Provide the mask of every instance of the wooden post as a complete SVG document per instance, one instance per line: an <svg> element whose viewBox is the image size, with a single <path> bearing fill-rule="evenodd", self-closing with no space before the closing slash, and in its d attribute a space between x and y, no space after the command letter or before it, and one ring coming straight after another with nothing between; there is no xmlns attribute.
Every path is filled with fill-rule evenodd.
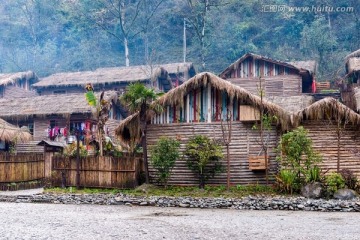
<svg viewBox="0 0 360 240"><path fill-rule="evenodd" d="M190 110L189 101L190 103L189 98L189 94L187 94L186 99L186 106L185 104L186 108L186 122L189 123L190 121L190 115L189 117L190 113Z"/></svg>
<svg viewBox="0 0 360 240"><path fill-rule="evenodd" d="M208 105L207 114L207 122L210 123L211 123L211 119L212 121L211 116L212 118L211 113L211 108L212 110L211 101L211 85L209 82L207 85L207 107Z"/></svg>

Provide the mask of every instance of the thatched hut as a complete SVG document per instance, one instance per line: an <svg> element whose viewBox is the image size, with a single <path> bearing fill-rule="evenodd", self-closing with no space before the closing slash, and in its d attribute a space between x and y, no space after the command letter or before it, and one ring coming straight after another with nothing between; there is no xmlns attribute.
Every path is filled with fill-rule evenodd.
<svg viewBox="0 0 360 240"><path fill-rule="evenodd" d="M360 82L360 49L357 50L351 53L345 57L346 65L345 64L346 72L346 77L350 79L352 83L359 84Z"/></svg>
<svg viewBox="0 0 360 240"><path fill-rule="evenodd" d="M62 141L66 137L72 134L75 128L84 127L88 130L92 130L95 125L94 118L94 114L95 108L88 104L84 93L80 94L54 95L37 96L32 98L20 98L12 100L4 99L0 99L0 117L18 126L24 126L28 127L35 140L55 140ZM119 106L118 97L118 93L114 91L105 92L104 99L113 103L113 105L107 125L109 129L109 134L113 132L115 127L124 114Z"/></svg>
<svg viewBox="0 0 360 240"><path fill-rule="evenodd" d="M323 159L322 167L326 170L333 171L337 171L344 168L352 170L360 177L360 163L359 159L360 155L360 134L359 130L360 122L360 115L355 112L335 99L331 98L325 98L293 114L291 118L293 127L301 125L308 130L308 136L312 139L315 150L319 152Z"/></svg>
<svg viewBox="0 0 360 240"><path fill-rule="evenodd" d="M266 95L271 97L276 96L284 97L300 95L304 93L311 93L315 92L316 61L304 61L288 62L280 61L263 56L251 53L247 53L241 57L225 69L219 76L237 85L246 89L254 94L259 94L260 80L261 78L261 88L265 91Z"/></svg>
<svg viewBox="0 0 360 240"><path fill-rule="evenodd" d="M9 146L9 143L14 142L12 143L22 142L26 142L32 140L32 136L28 130L26 129L17 127L7 122L2 119L0 119L0 151L3 150L8 150Z"/></svg>
<svg viewBox="0 0 360 240"><path fill-rule="evenodd" d="M147 142L150 147L156 143L160 136L165 136L178 139L181 143L181 151L191 136L201 134L224 142L223 136L229 134L228 123L232 126L232 137L230 145L231 163L231 184L265 183L265 162L261 162L257 167L254 162L260 159L264 153L261 149L259 130L254 130L253 126L257 124L260 119L260 108L269 115L276 116L278 120L278 127L274 126L264 133L266 137L266 144L269 150L268 172L270 176L275 173L277 166L274 149L277 143L281 129L287 129L289 125L288 113L278 106L259 97L210 73L205 72L197 75L190 79L182 85L169 91L154 103L162 105L164 110L161 114L152 113L148 116L149 122L147 133ZM126 143L139 136L139 117L137 112L124 120L116 129L116 134ZM187 168L186 161L182 158L177 161L169 183L177 185L187 185L196 184L196 179L191 171ZM211 181L212 184L226 184L226 174L223 173ZM156 174L150 167L150 176L153 180Z"/></svg>
<svg viewBox="0 0 360 240"><path fill-rule="evenodd" d="M31 85L38 81L38 78L35 73L31 71L26 71L28 72L24 72L10 73L0 74L0 98L5 98L10 99L22 97L30 97L35 96L37 95L35 91L33 90Z"/></svg>
<svg viewBox="0 0 360 240"><path fill-rule="evenodd" d="M173 64L154 65L152 66L148 65L124 67L100 68L93 71L69 72L57 73L41 79L41 81L32 86L42 95L55 94L76 93L83 92L83 88L87 83L91 83L93 86L95 91L114 90L123 91L129 83L136 82L141 82L150 87L153 87L161 91L165 92L169 91L172 87L180 84L195 74L194 66L190 63L171 63Z"/></svg>

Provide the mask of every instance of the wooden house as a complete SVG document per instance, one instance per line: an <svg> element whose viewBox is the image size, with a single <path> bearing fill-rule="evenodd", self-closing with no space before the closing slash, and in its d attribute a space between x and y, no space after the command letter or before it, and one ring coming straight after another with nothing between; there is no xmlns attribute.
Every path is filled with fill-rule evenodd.
<svg viewBox="0 0 360 240"><path fill-rule="evenodd" d="M63 95L50 95L38 96L30 98L19 98L11 100L5 99L0 99L0 116L16 126L23 126L27 127L33 136L34 140L38 142L42 140L47 140L63 142L69 142L74 141L74 133L75 129L81 128L84 132L82 139L85 143L89 142L95 137L96 129L96 123L94 117L95 108L88 104L84 93L75 93ZM104 99L112 102L112 108L109 114L109 119L106 124L107 131L110 137L114 137L113 133L115 128L123 117L123 114L119 105L117 92L113 91L106 91Z"/></svg>
<svg viewBox="0 0 360 240"><path fill-rule="evenodd" d="M254 94L259 94L260 88L260 78L261 80L261 88L264 90L266 97L278 96L287 97L300 95L304 93L315 93L315 83L316 61L310 61L286 62L276 60L266 57L251 53L247 53L224 70L220 75L220 77L229 81L234 84L244 88Z"/></svg>
<svg viewBox="0 0 360 240"><path fill-rule="evenodd" d="M256 166L256 160L261 159L265 153L261 150L259 130L252 129L260 120L260 109L264 109L264 113L276 116L279 122L279 127L274 126L265 132L268 149L268 175L273 176L277 168L274 149L277 143L281 129L287 129L288 117L286 111L274 104L266 101L244 89L218 77L210 73L202 73L196 75L180 86L170 91L156 101L165 109L162 113L149 116L149 124L147 128L147 142L150 147L155 144L161 136L175 138L181 142L181 152L190 137L201 134L223 142L223 133L228 134L224 126L232 125L232 137L230 145L230 162L231 184L247 184L266 183L265 160ZM175 164L169 184L180 185L196 185L197 181L193 173L188 169L184 158L179 158ZM137 113L125 119L116 129L116 133L124 142L129 141L137 134L139 135L139 117ZM223 173L209 182L212 184L226 184L226 173ZM150 166L150 178L155 179L155 171ZM223 151L226 157L225 146ZM226 166L225 159L223 163Z"/></svg>
<svg viewBox="0 0 360 240"><path fill-rule="evenodd" d="M293 127L302 126L308 130L308 135L312 140L314 148L322 157L323 161L321 167L325 170L330 172L334 171L338 171L342 169L349 169L355 172L358 178L360 175L360 115L355 112L340 102L333 98L324 98L301 110L295 113L291 117Z"/></svg>
<svg viewBox="0 0 360 240"><path fill-rule="evenodd" d="M167 92L175 85L179 85L195 74L195 70L191 63L174 63L172 64L168 64L149 66L149 65L125 67L101 68L94 71L73 72L57 73L44 78L33 86L40 95L78 93L84 91L84 86L88 83L92 84L95 92L107 90L114 90L123 92L127 85L132 82L141 82L160 91Z"/></svg>
<svg viewBox="0 0 360 240"><path fill-rule="evenodd" d="M349 80L350 82L355 84L360 85L360 49L358 50L353 52L345 57L346 63L346 76Z"/></svg>
<svg viewBox="0 0 360 240"><path fill-rule="evenodd" d="M22 97L32 97L37 95L37 94L32 88L32 84L36 83L38 80L38 78L34 72L30 71L26 72L10 73L3 74L0 74L0 98L4 98L11 99Z"/></svg>

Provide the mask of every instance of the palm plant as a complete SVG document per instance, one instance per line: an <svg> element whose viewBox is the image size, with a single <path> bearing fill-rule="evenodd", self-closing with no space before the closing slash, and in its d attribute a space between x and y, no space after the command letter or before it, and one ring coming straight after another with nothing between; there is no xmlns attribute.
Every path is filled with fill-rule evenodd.
<svg viewBox="0 0 360 240"><path fill-rule="evenodd" d="M125 93L120 97L120 101L124 103L124 104L131 113L139 112L139 122L141 134L140 139L141 137L141 143L143 151L144 164L145 170L146 183L149 183L148 163L147 154L147 144L146 140L147 122L147 118L149 111L162 112L162 107L158 104L152 102L157 99L163 93L156 93L154 89L148 88L143 84L139 82L135 82L137 83L130 84L127 88Z"/></svg>

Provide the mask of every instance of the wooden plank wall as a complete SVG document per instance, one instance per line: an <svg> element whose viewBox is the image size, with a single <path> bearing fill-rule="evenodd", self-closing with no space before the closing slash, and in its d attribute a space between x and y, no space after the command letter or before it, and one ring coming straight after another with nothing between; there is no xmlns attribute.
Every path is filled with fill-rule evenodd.
<svg viewBox="0 0 360 240"><path fill-rule="evenodd" d="M44 178L44 158L43 154L20 154L14 155L6 153L0 153L0 183L4 183L23 182L36 180Z"/></svg>
<svg viewBox="0 0 360 240"><path fill-rule="evenodd" d="M248 155L258 155L260 148L259 142L260 136L258 131L251 129L254 123L233 122L232 141L230 145L231 161L231 184L262 184L266 183L265 176L265 171L253 171L249 170ZM222 139L221 123L218 122L214 123L185 123L154 125L148 125L147 139L149 148L156 143L161 136L165 136L177 139L181 141L181 145L180 149L183 153L186 144L191 136L202 134L211 137L216 136L216 139ZM197 185L198 181L193 172L188 169L185 158L181 157L176 163L170 179L169 184L176 185ZM277 163L275 159L275 154L274 149L277 144L278 138L277 131L274 129L270 131L268 140L269 144L269 178L271 179L277 170ZM209 184L226 184L226 171L213 179L208 181ZM156 172L150 163L150 173L151 181L154 182L156 177ZM223 164L226 169L226 148L223 147L224 157ZM149 150L149 160L151 157Z"/></svg>
<svg viewBox="0 0 360 240"><path fill-rule="evenodd" d="M80 186L85 187L119 188L133 188L137 186L140 169L140 157L131 158L127 157L116 158L114 157L101 157L90 156L81 159L80 166ZM60 156L55 156L52 158L53 170L58 174L54 174L55 178L55 184L61 187L61 172L65 173L67 186L76 186L76 158L71 158Z"/></svg>
<svg viewBox="0 0 360 240"><path fill-rule="evenodd" d="M34 136L33 134L34 140L35 140L39 141L44 139L48 139L47 136L47 130L51 119L52 120L57 120L59 124L59 127L65 127L66 125L66 119L58 116L59 117L35 118L34 121Z"/></svg>
<svg viewBox="0 0 360 240"><path fill-rule="evenodd" d="M321 166L324 170L329 172L333 172L337 170L338 152L338 141L337 128L336 124L333 124L328 121L324 120L325 121L307 121L302 125L309 131L308 133L309 137L313 140L314 149L322 155L323 159ZM344 168L354 171L358 178L360 175L360 131L353 126L347 125L341 132L339 153L340 161L340 170Z"/></svg>
<svg viewBox="0 0 360 240"><path fill-rule="evenodd" d="M301 95L302 91L302 80L301 76L297 75L280 75L276 76L271 76L263 77L264 82L262 84L263 87L265 81L265 96L292 96ZM227 80L236 85L244 88L254 94L259 95L259 84L260 86L259 78L232 78Z"/></svg>

